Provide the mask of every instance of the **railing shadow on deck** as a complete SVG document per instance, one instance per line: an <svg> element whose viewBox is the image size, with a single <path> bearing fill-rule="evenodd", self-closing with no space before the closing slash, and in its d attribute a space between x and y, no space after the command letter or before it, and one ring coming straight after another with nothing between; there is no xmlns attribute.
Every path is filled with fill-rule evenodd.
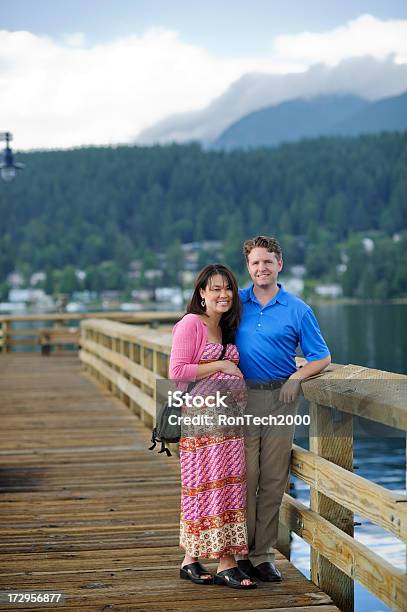
<svg viewBox="0 0 407 612"><path fill-rule="evenodd" d="M403 436L407 430L407 376L373 370L355 365L336 366L329 372L301 384L304 398L309 401L311 421L309 432L309 451L295 444L292 454L291 472L310 486L310 509L289 495L285 493L280 513L280 522L311 545L311 579L330 596L342 611L353 610L353 580L357 581L394 610L407 610L407 582L405 573L353 538L353 514L357 513L405 542L407 541L407 497L398 494L353 473L353 415L398 429ZM80 357L84 369L123 401L147 426L152 427L155 419L157 382L167 377L172 334L158 330L142 329L113 321L88 319L81 322Z"/></svg>

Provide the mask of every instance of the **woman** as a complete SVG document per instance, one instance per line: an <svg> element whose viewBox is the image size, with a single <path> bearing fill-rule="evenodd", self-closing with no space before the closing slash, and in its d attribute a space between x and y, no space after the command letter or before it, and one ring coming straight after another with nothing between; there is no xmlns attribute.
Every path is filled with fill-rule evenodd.
<svg viewBox="0 0 407 612"><path fill-rule="evenodd" d="M246 499L246 484L244 442L242 427L220 428L216 427L189 429L181 424L181 438L179 444L182 488L181 501L180 546L186 551L179 576L199 584L224 584L233 588L256 588L256 584L236 566L235 555L247 554ZM239 322L240 312L237 283L231 271L223 265L207 265L197 276L194 292L186 314L174 327L169 376L174 381L195 381L193 388L187 390L192 397L204 396L226 384L233 389L228 400L235 412L245 404L246 393L242 374L238 368L239 354L233 342L234 334ZM199 563L198 557L219 559L219 564L214 580L208 570ZM208 408L200 408L199 412L208 414ZM181 414L186 415L188 409L185 404Z"/></svg>

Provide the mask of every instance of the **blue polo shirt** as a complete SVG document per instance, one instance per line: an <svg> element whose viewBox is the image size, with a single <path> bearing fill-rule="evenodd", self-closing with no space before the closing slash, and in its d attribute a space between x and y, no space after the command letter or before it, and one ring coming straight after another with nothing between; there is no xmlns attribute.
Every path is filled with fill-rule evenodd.
<svg viewBox="0 0 407 612"><path fill-rule="evenodd" d="M306 360L311 361L322 359L330 354L312 309L299 298L285 291L280 283L279 290L275 297L263 306L256 297L253 290L253 286L238 291L242 305L242 319L236 335L236 342L240 355L239 367L247 379L260 381L287 378L297 370L295 361L297 345L299 345Z"/></svg>

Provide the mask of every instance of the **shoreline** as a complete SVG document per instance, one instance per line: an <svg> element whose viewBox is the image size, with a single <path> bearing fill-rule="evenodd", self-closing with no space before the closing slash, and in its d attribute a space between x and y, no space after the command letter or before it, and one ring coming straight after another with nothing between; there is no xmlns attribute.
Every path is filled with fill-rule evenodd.
<svg viewBox="0 0 407 612"><path fill-rule="evenodd" d="M334 298L330 299L328 298L312 297L310 296L306 298L301 298L309 304L312 305L324 305L328 304L343 305L357 305L366 304L389 305L407 305L407 297L402 298L382 299L372 298L368 299L356 298Z"/></svg>

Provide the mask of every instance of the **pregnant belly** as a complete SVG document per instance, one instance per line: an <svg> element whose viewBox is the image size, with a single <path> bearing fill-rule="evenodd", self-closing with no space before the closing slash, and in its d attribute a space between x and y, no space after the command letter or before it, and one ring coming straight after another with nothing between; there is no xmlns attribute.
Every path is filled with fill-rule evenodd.
<svg viewBox="0 0 407 612"><path fill-rule="evenodd" d="M199 381L189 393L194 396L202 396L215 395L217 391L221 394L230 394L234 399L240 403L245 400L247 393L246 385L243 379L237 376L217 373Z"/></svg>

